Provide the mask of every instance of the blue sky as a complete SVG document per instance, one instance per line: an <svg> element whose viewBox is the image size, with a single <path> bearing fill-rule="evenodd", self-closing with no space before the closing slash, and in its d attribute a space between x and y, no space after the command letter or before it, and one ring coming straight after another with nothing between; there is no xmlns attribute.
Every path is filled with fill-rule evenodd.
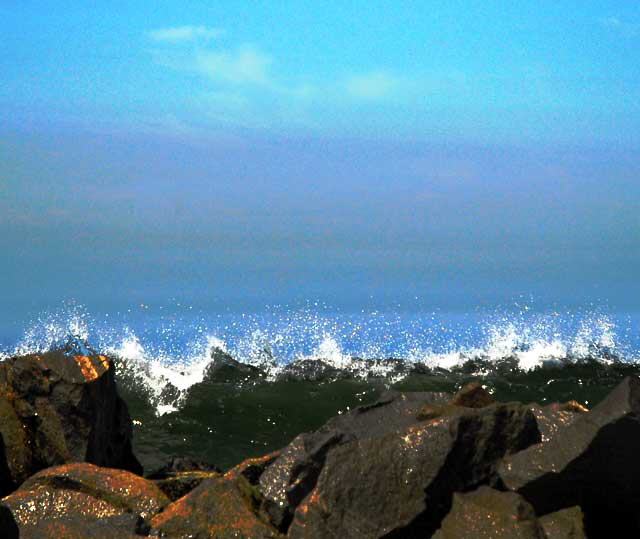
<svg viewBox="0 0 640 539"><path fill-rule="evenodd" d="M182 132L238 127L376 137L382 135L435 138L455 142L598 142L638 144L640 65L636 60L640 39L640 6L635 2L419 2L337 2L321 5L314 2L94 2L90 7L80 2L4 1L0 7L0 32L3 39L1 100L5 122L42 121L43 114L63 120Z"/></svg>
<svg viewBox="0 0 640 539"><path fill-rule="evenodd" d="M261 2L127 1L91 2L4 0L0 7L0 248L8 255L0 288L6 310L76 297L87 303L182 294L194 298L205 290L224 301L317 297L337 298L466 296L466 304L523 293L570 294L572 301L609 300L634 308L640 270L640 3L627 1L579 2Z"/></svg>

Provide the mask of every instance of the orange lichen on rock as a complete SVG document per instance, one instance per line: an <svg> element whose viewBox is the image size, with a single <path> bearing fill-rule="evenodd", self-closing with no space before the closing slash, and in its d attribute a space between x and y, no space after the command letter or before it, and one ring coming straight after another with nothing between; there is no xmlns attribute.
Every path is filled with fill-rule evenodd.
<svg viewBox="0 0 640 539"><path fill-rule="evenodd" d="M100 364L95 365L90 356L74 356L74 359L81 370L83 375L87 381L92 381L96 379L109 369L110 365L106 357L101 355L96 356ZM97 367L102 367L99 371Z"/></svg>

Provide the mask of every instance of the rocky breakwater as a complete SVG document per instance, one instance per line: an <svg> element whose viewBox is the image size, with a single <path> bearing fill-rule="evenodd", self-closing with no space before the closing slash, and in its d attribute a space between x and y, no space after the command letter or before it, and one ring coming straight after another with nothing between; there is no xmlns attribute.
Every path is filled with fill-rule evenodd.
<svg viewBox="0 0 640 539"><path fill-rule="evenodd" d="M204 463L180 457L145 479L135 474L141 471L130 450L131 421L116 393L111 362L103 357L56 354L16 358L0 363L2 486L6 495L0 502L0 537L126 538L130 537L284 539L350 539L474 538L569 539L611 537L615 528L621 537L640 537L637 509L640 493L640 380L627 378L591 412L576 402L545 405L495 402L479 383L468 384L455 394L426 392L387 392L376 402L334 417L317 431L301 434L279 451L245 461L224 473Z"/></svg>

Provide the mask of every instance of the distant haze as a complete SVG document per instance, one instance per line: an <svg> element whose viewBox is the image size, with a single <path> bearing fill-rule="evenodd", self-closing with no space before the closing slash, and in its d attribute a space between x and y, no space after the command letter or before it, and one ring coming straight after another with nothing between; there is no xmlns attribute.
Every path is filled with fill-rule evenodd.
<svg viewBox="0 0 640 539"><path fill-rule="evenodd" d="M349 8L293 2L279 5L221 2L206 8L199 2L163 2L155 9L108 1L92 10L71 2L8 2L0 6L0 182L1 322L71 298L97 308L178 298L207 307L256 308L264 304L318 299L351 308L370 302L466 309L532 296L544 302L581 305L596 302L631 310L639 308L640 242L640 10L637 3L601 2L598 7L552 2L510 2L390 3L349 2Z"/></svg>

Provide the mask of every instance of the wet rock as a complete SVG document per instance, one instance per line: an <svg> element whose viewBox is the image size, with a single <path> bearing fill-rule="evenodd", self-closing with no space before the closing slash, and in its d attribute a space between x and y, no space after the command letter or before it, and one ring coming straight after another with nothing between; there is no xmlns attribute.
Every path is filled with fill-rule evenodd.
<svg viewBox="0 0 640 539"><path fill-rule="evenodd" d="M554 403L544 406L533 404L529 406L535 416L541 436L541 441L546 442L556 435L581 415L588 412L586 408L575 401L570 401L566 403Z"/></svg>
<svg viewBox="0 0 640 539"><path fill-rule="evenodd" d="M167 496L172 502L185 495L196 487L205 480L221 476L221 470L207 463L186 457L177 457L172 459L163 467L147 476L147 479L152 480Z"/></svg>
<svg viewBox="0 0 640 539"><path fill-rule="evenodd" d="M502 492L483 486L477 490L466 494L454 493L451 510L442 522L441 528L433 535L433 539L500 539L504 538L515 539L547 539L547 535L537 518L531 505L518 494L511 492ZM552 535L553 539L559 539L560 536Z"/></svg>
<svg viewBox="0 0 640 539"><path fill-rule="evenodd" d="M233 479L243 476L251 485L258 485L261 477L265 470L281 455L281 451L275 451L261 457L257 457L246 459L242 462L228 471L225 475L226 478Z"/></svg>
<svg viewBox="0 0 640 539"><path fill-rule="evenodd" d="M29 476L46 467L76 461L86 461L102 466L126 469L140 474L143 470L131 450L132 424L126 405L117 394L112 361L103 355L70 356L61 351L42 354L11 358L0 362L0 458L0 495L10 493Z"/></svg>
<svg viewBox="0 0 640 539"><path fill-rule="evenodd" d="M431 421L414 424L401 431L360 439L336 448L328 454L314 489L297 508L288 535L296 539L321 537L406 539L416 537L429 537L438 527L450 508L453 492L463 492L497 481L496 463L502 456L521 450L540 440L532 412L518 403L494 405L478 409L455 407L446 415Z"/></svg>
<svg viewBox="0 0 640 539"><path fill-rule="evenodd" d="M154 483L130 472L122 470L99 467L88 463L73 463L43 470L31 477L20 486L20 491L34 490L40 487L47 487L52 490L63 488L88 494L98 499L104 500L115 506L120 507L148 519L168 505L169 500Z"/></svg>
<svg viewBox="0 0 640 539"><path fill-rule="evenodd" d="M335 380L344 378L348 376L347 370L339 369L320 359L302 359L290 363L284 367L277 377L279 381L284 381L288 382L295 381L314 381L312 382Z"/></svg>
<svg viewBox="0 0 640 539"><path fill-rule="evenodd" d="M457 406L472 408L480 408L488 406L495 403L495 401L491 395L486 391L480 382L473 382L466 385L455 394L450 404Z"/></svg>
<svg viewBox="0 0 640 539"><path fill-rule="evenodd" d="M640 522L636 513L640 501L640 379L627 378L590 412L582 414L546 441L506 458L500 469L501 480L507 487L522 494L534 507L539 516L577 505L584 511L586 532L588 537L610 537L612 521L616 526L620 537L631 537L640 535Z"/></svg>
<svg viewBox="0 0 640 539"><path fill-rule="evenodd" d="M224 478L208 479L191 492L169 506L161 513L155 516L151 522L152 528L149 535L153 537L188 537L194 539L278 539L282 537L269 522L267 516L261 513L260 508L262 500L258 490L250 484L243 476L234 479Z"/></svg>
<svg viewBox="0 0 640 539"><path fill-rule="evenodd" d="M232 383L238 383L258 381L266 378L265 371L255 366L242 363L236 360L230 355L219 347L213 347L211 351L211 356L212 360L205 370L203 378L203 382Z"/></svg>
<svg viewBox="0 0 640 539"><path fill-rule="evenodd" d="M546 535L548 539L586 539L583 520L584 516L580 507L576 506L551 513L540 518L539 521L545 531Z"/></svg>
<svg viewBox="0 0 640 539"><path fill-rule="evenodd" d="M286 530L298 505L313 489L329 452L344 444L363 438L374 437L405 429L416 421L415 416L425 402L441 403L448 402L452 395L444 393L406 393L388 392L380 397L376 403L358 407L348 413L334 417L318 430L312 433L305 433L298 436L282 451L280 455L262 474L259 481L260 487L265 496L265 508L275 525L282 531Z"/></svg>
<svg viewBox="0 0 640 539"><path fill-rule="evenodd" d="M0 501L0 513L10 513L19 530L19 538L66 537L86 538L91 537L109 538L132 537L138 533L145 534L149 528L148 520L170 502L153 483L127 471L102 468L86 463L75 463L43 470L27 480L18 491Z"/></svg>

